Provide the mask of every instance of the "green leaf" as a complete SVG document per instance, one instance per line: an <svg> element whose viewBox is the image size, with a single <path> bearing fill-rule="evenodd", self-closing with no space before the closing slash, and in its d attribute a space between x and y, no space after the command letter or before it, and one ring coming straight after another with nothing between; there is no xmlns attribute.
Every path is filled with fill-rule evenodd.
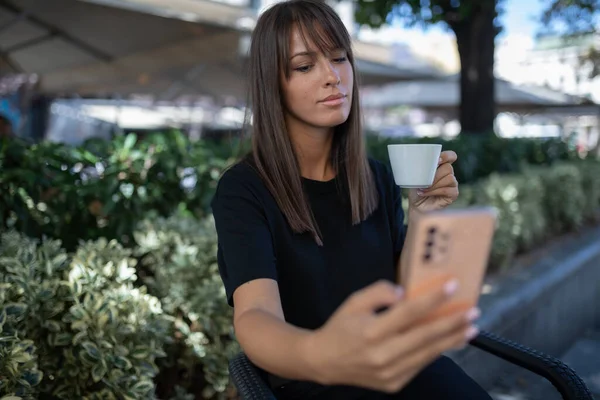
<svg viewBox="0 0 600 400"><path fill-rule="evenodd" d="M78 331L83 331L87 330L88 326L87 322L83 320L79 320L70 325L72 329Z"/></svg>
<svg viewBox="0 0 600 400"><path fill-rule="evenodd" d="M50 289L45 289L41 291L40 291L38 295L40 301L44 302L49 300L54 296L54 292Z"/></svg>
<svg viewBox="0 0 600 400"><path fill-rule="evenodd" d="M17 383L26 388L31 388L31 386L28 381L27 381L23 379L19 379L18 378Z"/></svg>
<svg viewBox="0 0 600 400"><path fill-rule="evenodd" d="M7 315L20 317L21 316L25 313L27 309L27 305L23 303L10 303L6 304L4 309Z"/></svg>
<svg viewBox="0 0 600 400"><path fill-rule="evenodd" d="M51 320L48 320L43 323L43 326L52 332L58 332L61 330L61 326L59 322Z"/></svg>
<svg viewBox="0 0 600 400"><path fill-rule="evenodd" d="M32 387L36 386L40 383L43 378L43 372L38 370L29 370L31 371L26 371L23 375L23 379L27 381Z"/></svg>
<svg viewBox="0 0 600 400"><path fill-rule="evenodd" d="M70 282L70 285L72 292L75 296L79 296L81 293L82 288L80 283L76 280L74 280Z"/></svg>
<svg viewBox="0 0 600 400"><path fill-rule="evenodd" d="M55 389L52 393L55 397L60 398L72 398L72 383L68 382L70 383L66 383L62 384Z"/></svg>
<svg viewBox="0 0 600 400"><path fill-rule="evenodd" d="M100 381L105 376L107 372L107 368L105 367L104 363L98 363L93 367L92 372L92 377L94 381L96 383Z"/></svg>
<svg viewBox="0 0 600 400"><path fill-rule="evenodd" d="M153 389L154 385L152 381L146 380L144 380L137 383L133 386L131 390L139 394L144 394Z"/></svg>
<svg viewBox="0 0 600 400"><path fill-rule="evenodd" d="M93 343L89 341L86 341L81 344L85 351L90 357L92 359L96 360L96 361L100 360L101 355L99 350L97 346Z"/></svg>
<svg viewBox="0 0 600 400"><path fill-rule="evenodd" d="M72 345L75 346L79 344L88 336L88 332L86 331L80 331L82 332L78 332L73 338L72 341Z"/></svg>
<svg viewBox="0 0 600 400"><path fill-rule="evenodd" d="M26 353L18 353L13 355L12 355L10 359L14 362L21 363L21 364L26 363L32 360L32 356L30 354Z"/></svg>
<svg viewBox="0 0 600 400"><path fill-rule="evenodd" d="M129 150L132 149L136 142L136 136L133 134L128 134L125 139L125 141L123 147L125 150Z"/></svg>
<svg viewBox="0 0 600 400"><path fill-rule="evenodd" d="M131 368L132 367L132 363L126 358L124 357L119 356L115 357L114 362L115 366L120 369L127 370Z"/></svg>
<svg viewBox="0 0 600 400"><path fill-rule="evenodd" d="M97 317L97 324L99 329L103 329L106 325L108 322L110 318L108 311L104 312L101 312Z"/></svg>
<svg viewBox="0 0 600 400"><path fill-rule="evenodd" d="M95 366L99 361L98 360L91 357L85 350L81 350L79 353L80 361L87 367L91 367Z"/></svg>
<svg viewBox="0 0 600 400"><path fill-rule="evenodd" d="M56 347L60 347L69 345L74 337L71 334L67 333L60 333L55 335L54 336L53 341L53 345Z"/></svg>
<svg viewBox="0 0 600 400"><path fill-rule="evenodd" d="M144 346L137 346L131 353L131 357L137 359L144 359L148 357L150 352L148 348Z"/></svg>
<svg viewBox="0 0 600 400"><path fill-rule="evenodd" d="M85 318L87 315L87 314L82 306L79 305L75 305L71 307L69 311L77 320L81 320Z"/></svg>

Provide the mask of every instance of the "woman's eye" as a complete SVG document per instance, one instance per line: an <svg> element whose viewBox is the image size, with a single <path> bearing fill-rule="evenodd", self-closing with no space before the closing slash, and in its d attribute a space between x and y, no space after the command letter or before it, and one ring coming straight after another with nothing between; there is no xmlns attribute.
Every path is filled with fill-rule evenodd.
<svg viewBox="0 0 600 400"><path fill-rule="evenodd" d="M347 61L347 57L338 57L340 58L336 58L335 57L334 62L339 63L343 63Z"/></svg>
<svg viewBox="0 0 600 400"><path fill-rule="evenodd" d="M300 72L307 72L313 67L309 65L306 66L303 66L295 68L294 70Z"/></svg>

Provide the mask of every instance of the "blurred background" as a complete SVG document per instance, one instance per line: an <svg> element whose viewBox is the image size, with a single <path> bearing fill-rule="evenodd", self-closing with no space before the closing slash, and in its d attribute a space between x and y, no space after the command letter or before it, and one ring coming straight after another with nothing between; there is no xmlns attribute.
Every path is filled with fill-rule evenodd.
<svg viewBox="0 0 600 400"><path fill-rule="evenodd" d="M0 399L236 399L226 363L238 350L216 263L216 237L209 205L221 172L246 150L252 127L246 92L246 64L251 32L260 13L275 0L0 0L0 367ZM573 363L593 390L600 394L600 315L593 306L600 301L600 38L600 0L358 0L326 0L337 11L352 36L359 75L368 154L388 164L388 143L440 143L460 156L455 168L462 192L456 206L495 205L500 215L482 299L489 310L489 328ZM552 399L549 387L532 376L498 366L479 377L498 399ZM494 305L511 300L515 305L511 324L493 316ZM539 285L566 268L561 282L527 298L528 285Z"/></svg>

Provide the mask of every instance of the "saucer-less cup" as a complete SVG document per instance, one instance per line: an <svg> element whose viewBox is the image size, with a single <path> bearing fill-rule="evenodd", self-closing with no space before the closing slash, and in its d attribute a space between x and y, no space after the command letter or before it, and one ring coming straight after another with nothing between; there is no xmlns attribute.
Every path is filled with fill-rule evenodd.
<svg viewBox="0 0 600 400"><path fill-rule="evenodd" d="M406 188L427 188L432 186L437 168L442 148L441 144L393 144L388 146L388 152L394 178L396 184L401 187Z"/></svg>

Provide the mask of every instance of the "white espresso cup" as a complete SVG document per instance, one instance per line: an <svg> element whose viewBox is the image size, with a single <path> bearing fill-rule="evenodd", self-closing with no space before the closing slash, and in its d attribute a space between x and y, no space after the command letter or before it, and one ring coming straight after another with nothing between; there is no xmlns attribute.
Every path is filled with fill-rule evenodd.
<svg viewBox="0 0 600 400"><path fill-rule="evenodd" d="M406 188L427 188L432 186L437 168L442 148L441 144L393 144L388 146L388 152L394 178L396 184L401 187Z"/></svg>

